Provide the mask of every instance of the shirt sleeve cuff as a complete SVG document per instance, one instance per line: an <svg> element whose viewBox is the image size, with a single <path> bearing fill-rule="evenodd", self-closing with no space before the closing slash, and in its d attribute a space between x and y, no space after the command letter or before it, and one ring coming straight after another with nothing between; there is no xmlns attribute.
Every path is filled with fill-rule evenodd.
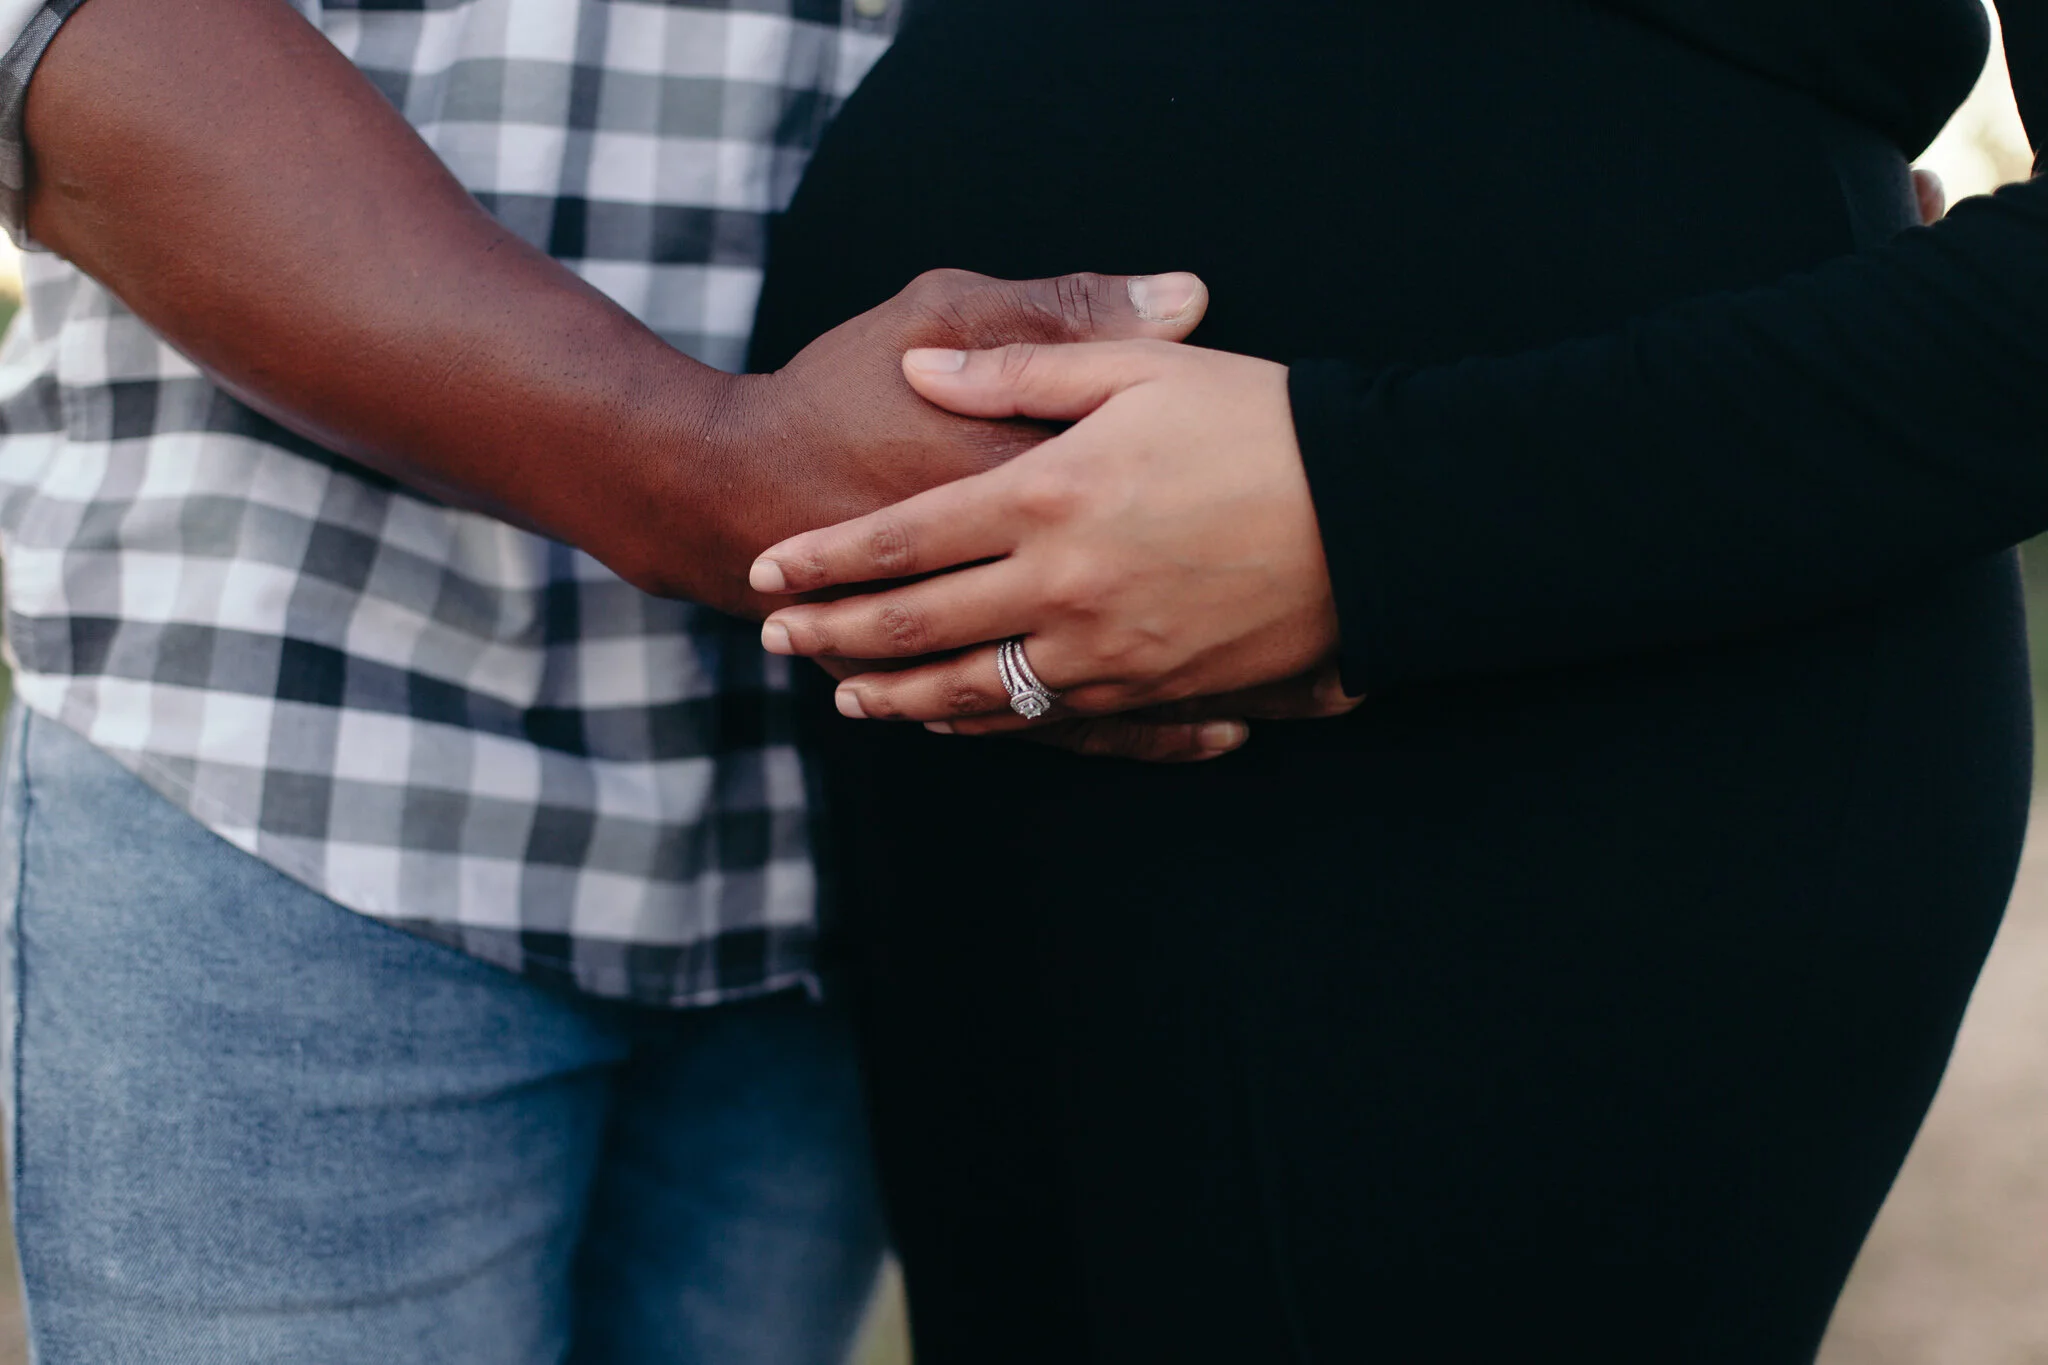
<svg viewBox="0 0 2048 1365"><path fill-rule="evenodd" d="M24 129L24 114L30 81L61 25L83 4L85 0L0 0L0 42L12 41L0 63L0 222L18 245L31 246L24 227L28 163Z"/></svg>
<svg viewBox="0 0 2048 1365"><path fill-rule="evenodd" d="M1341 678L1348 694L1359 697L1368 691L1370 623L1379 616L1376 579L1370 548L1372 538L1366 474L1354 418L1362 378L1356 366L1340 361L1318 360L1295 363L1289 371L1289 389L1295 429L1316 510L1339 617Z"/></svg>

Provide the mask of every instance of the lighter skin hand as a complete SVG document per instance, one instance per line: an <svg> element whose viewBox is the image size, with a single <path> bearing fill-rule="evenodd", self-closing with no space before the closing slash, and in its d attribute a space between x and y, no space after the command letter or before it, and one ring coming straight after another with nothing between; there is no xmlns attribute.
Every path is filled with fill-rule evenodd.
<svg viewBox="0 0 2048 1365"><path fill-rule="evenodd" d="M953 412L984 417L1026 416L1078 424L1003 469L945 486L866 518L791 539L765 553L758 571L803 591L923 574L940 575L857 597L783 608L764 627L764 643L777 652L887 658L966 650L954 659L850 679L839 690L842 711L869 717L949 722L1005 703L988 641L1023 635L1032 664L1071 714L1096 715L1281 683L1324 666L1336 650L1336 612L1316 519L1293 430L1284 367L1240 355L1140 343L910 354L905 369L920 394Z"/></svg>

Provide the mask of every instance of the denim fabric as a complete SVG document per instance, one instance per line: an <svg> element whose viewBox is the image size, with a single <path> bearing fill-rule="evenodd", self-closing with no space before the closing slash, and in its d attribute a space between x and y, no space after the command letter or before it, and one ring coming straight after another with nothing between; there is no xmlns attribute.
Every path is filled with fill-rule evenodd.
<svg viewBox="0 0 2048 1365"><path fill-rule="evenodd" d="M591 1365L831 1365L845 1358L875 1277L882 1240L849 1045L836 1018L798 995L673 1014L555 992L345 910L210 834L84 740L47 719L21 712L10 728L0 882L11 911L1 984L15 1216L36 1358L43 1365L513 1364L568 1361Z"/></svg>

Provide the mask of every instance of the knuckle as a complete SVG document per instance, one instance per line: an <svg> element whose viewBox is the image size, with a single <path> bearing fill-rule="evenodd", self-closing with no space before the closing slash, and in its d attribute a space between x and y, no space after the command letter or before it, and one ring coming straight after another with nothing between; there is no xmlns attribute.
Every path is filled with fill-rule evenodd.
<svg viewBox="0 0 2048 1365"><path fill-rule="evenodd" d="M869 688L861 693L860 699L862 710L868 718L880 720L901 720L904 715L904 709L900 701L891 689L881 688Z"/></svg>
<svg viewBox="0 0 2048 1365"><path fill-rule="evenodd" d="M1095 683L1067 690L1062 695L1062 704L1065 709L1080 714L1105 715L1133 708L1120 704L1124 689L1114 684Z"/></svg>
<svg viewBox="0 0 2048 1365"><path fill-rule="evenodd" d="M1191 695L1187 684L1164 678L1176 660L1161 643L1148 637L1139 640L1127 648L1127 671L1134 677L1160 680L1148 691L1154 699L1165 702L1180 701Z"/></svg>
<svg viewBox="0 0 2048 1365"><path fill-rule="evenodd" d="M786 624L792 646L802 654L833 654L834 636L823 622L809 618L793 617Z"/></svg>
<svg viewBox="0 0 2048 1365"><path fill-rule="evenodd" d="M955 681L947 686L941 699L942 704L949 714L956 716L977 716L999 709L1001 704L985 689L965 681Z"/></svg>
<svg viewBox="0 0 2048 1365"><path fill-rule="evenodd" d="M954 298L965 292L979 278L966 271L950 268L938 268L925 271L915 277L905 292L920 302L927 302L945 298Z"/></svg>
<svg viewBox="0 0 2048 1365"><path fill-rule="evenodd" d="M911 570L915 560L914 539L905 524L891 518L885 518L873 526L867 534L865 549L868 560L877 577L894 577Z"/></svg>
<svg viewBox="0 0 2048 1365"><path fill-rule="evenodd" d="M1081 337L1092 336L1096 330L1100 313L1108 296L1107 278L1091 271L1064 276L1056 281L1054 292L1059 322L1068 334Z"/></svg>
<svg viewBox="0 0 2048 1365"><path fill-rule="evenodd" d="M1086 636L1083 653L1090 673L1099 677L1130 680L1155 677L1161 670L1161 655L1156 645L1147 637L1116 629L1099 629ZM1093 615L1094 606L1086 601L1069 605L1068 609L1078 615ZM1159 697L1161 701L1179 700L1171 697Z"/></svg>
<svg viewBox="0 0 2048 1365"><path fill-rule="evenodd" d="M1144 680L1130 684L1128 690L1133 698L1142 698L1145 704L1172 704L1191 699L1197 695L1198 684L1188 677L1176 672L1176 665L1166 653L1147 650L1141 661L1145 666L1135 671L1133 677Z"/></svg>
<svg viewBox="0 0 2048 1365"><path fill-rule="evenodd" d="M1084 496L1079 479L1066 470L1055 468L1038 469L1020 480L1015 491L1014 510L1021 516L1041 524L1048 524L1068 520L1080 509Z"/></svg>
<svg viewBox="0 0 2048 1365"><path fill-rule="evenodd" d="M1156 685L1138 681L1110 683L1106 686L1110 699L1107 704L1119 711L1135 710L1160 703L1179 699L1179 694L1170 692Z"/></svg>
<svg viewBox="0 0 2048 1365"><path fill-rule="evenodd" d="M968 302L980 278L968 272L954 269L934 269L917 276L905 290L903 297L937 335L931 339L959 341L972 338L975 331Z"/></svg>
<svg viewBox="0 0 2048 1365"><path fill-rule="evenodd" d="M1020 281L984 281L988 286L977 295L975 313L981 323L986 344L991 347L1006 343L1061 343L1073 340L1078 326L1076 318L1090 314L1097 305L1079 296L1071 277Z"/></svg>
<svg viewBox="0 0 2048 1365"><path fill-rule="evenodd" d="M802 590L828 581L830 572L827 562L813 549L805 548L783 555L780 560L784 571L787 586L793 590Z"/></svg>
<svg viewBox="0 0 2048 1365"><path fill-rule="evenodd" d="M923 613L914 608L898 604L891 604L882 608L877 618L877 624L892 648L907 654L925 653L930 637L929 625Z"/></svg>
<svg viewBox="0 0 2048 1365"><path fill-rule="evenodd" d="M1133 628L1118 633L1109 643L1108 650L1114 660L1114 673L1127 679L1146 680L1148 696L1161 702L1179 701L1193 695L1189 683L1169 677L1182 663L1180 654L1171 641L1154 629Z"/></svg>
<svg viewBox="0 0 2048 1365"><path fill-rule="evenodd" d="M1095 669L1107 675L1121 677L1143 673L1145 661L1141 646L1124 634L1104 632L1091 639L1088 655Z"/></svg>

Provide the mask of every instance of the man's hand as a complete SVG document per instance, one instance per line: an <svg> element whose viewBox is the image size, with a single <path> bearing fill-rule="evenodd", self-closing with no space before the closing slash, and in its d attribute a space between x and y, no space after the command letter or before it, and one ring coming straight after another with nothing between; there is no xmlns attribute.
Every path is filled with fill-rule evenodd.
<svg viewBox="0 0 2048 1365"><path fill-rule="evenodd" d="M906 348L1094 339L1183 338L1200 322L1207 294L1192 276L1077 277L1017 285L948 271L921 278L895 300L825 336L777 376L733 378L690 361L574 274L491 219L375 88L282 0L92 0L61 29L31 84L26 123L33 168L27 206L33 235L86 270L232 393L286 427L450 504L488 513L585 549L643 588L744 612L765 610L744 581L751 558L773 540L874 510L939 483L981 471L1044 438L1044 429L951 416L912 393L899 364ZM1198 727L1117 721L1063 740L1158 759L1197 748Z"/></svg>
<svg viewBox="0 0 2048 1365"><path fill-rule="evenodd" d="M490 218L376 88L283 0L91 0L61 28L30 85L24 122L32 161L27 210L33 235L86 270L231 393L288 428L447 503L491 514L585 549L643 589L735 610L758 609L744 582L752 555L777 538L864 512L991 465L1041 438L1044 432L948 415L912 393L899 366L906 347L1187 336L1200 319L1207 296L1193 277L1079 278L1020 285L957 274L928 275L892 302L826 336L775 377L735 378L691 361L582 279Z"/></svg>
<svg viewBox="0 0 2048 1365"><path fill-rule="evenodd" d="M746 580L754 555L795 534L875 511L934 486L986 471L1050 437L1053 429L1037 424L956 417L913 392L900 362L906 350L935 346L977 348L1012 341L1060 342L1119 338L1181 341L1199 324L1209 298L1201 280L1189 274L1131 277L1084 275L1013 283L953 270L924 275L890 302L825 334L776 374L739 378L707 438L743 493L722 501L721 543L691 548L725 569L725 581L707 584L699 567L690 580L642 584L758 617L785 603L750 591Z"/></svg>

